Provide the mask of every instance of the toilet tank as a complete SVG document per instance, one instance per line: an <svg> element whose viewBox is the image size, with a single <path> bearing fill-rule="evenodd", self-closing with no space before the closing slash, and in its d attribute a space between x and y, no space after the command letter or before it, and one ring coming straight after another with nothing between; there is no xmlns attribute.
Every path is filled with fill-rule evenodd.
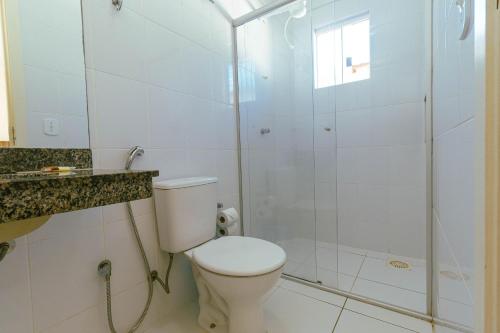
<svg viewBox="0 0 500 333"><path fill-rule="evenodd" d="M197 246L214 238L216 233L216 219L217 211L216 194L217 178L213 177L196 177L192 178L172 179L154 183L154 195L159 236L160 248L165 251L171 253L176 253L183 252Z"/></svg>

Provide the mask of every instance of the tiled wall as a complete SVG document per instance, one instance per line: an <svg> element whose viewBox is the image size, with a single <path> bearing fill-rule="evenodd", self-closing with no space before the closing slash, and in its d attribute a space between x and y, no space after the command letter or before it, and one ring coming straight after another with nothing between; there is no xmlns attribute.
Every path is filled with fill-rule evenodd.
<svg viewBox="0 0 500 333"><path fill-rule="evenodd" d="M434 92L433 92L435 184L434 193L434 219L437 237L438 259L439 269L437 273L439 283L438 316L468 326L473 326L473 317L474 283L473 279L474 265L474 191L475 123L474 40L473 31L465 41L459 41L459 21L455 5L451 7L448 0L436 0L434 4L433 12L434 18Z"/></svg>
<svg viewBox="0 0 500 333"><path fill-rule="evenodd" d="M89 148L88 132L87 105L85 93L85 72L82 31L80 1L52 0L48 3L39 1L22 1L8 3L7 14L9 23L8 32L12 34L10 44L20 39L20 52L15 54L11 68L14 82L18 82L25 91L18 91L14 99L17 133L17 145L23 147L84 148ZM44 122L46 118L55 119L59 124L59 134L55 136L44 135ZM10 22L17 16L20 22ZM20 37L14 34L19 30Z"/></svg>
<svg viewBox="0 0 500 333"><path fill-rule="evenodd" d="M135 168L160 169L160 179L196 175L219 176L218 198L226 207L238 205L237 160L234 111L231 104L229 84L231 58L230 25L207 0L166 1L162 0L125 0L122 11L116 12L110 1L84 0L83 5L91 143L94 156L94 166L98 168L123 168L128 149L136 144L145 147L145 155L137 160ZM139 315L146 300L147 288L142 262L128 222L124 205L114 205L103 208L58 215L37 231L18 240L16 250L0 264L0 332L19 333L107 333L104 280L96 274L97 264L106 257L113 262L112 284L113 312L117 331L124 332ZM172 293L167 296L156 287L151 309L141 332L157 320L196 296L189 263L179 254L174 264L171 280ZM164 275L168 258L159 250L155 224L155 214L152 200L142 200L133 204L137 222L151 265Z"/></svg>
<svg viewBox="0 0 500 333"><path fill-rule="evenodd" d="M426 92L425 82L426 76L425 1L403 0L352 1L342 0L333 2L325 1L313 11L313 24L315 28L368 12L370 20L371 79L315 90L315 136L327 136L323 129L333 123L336 139L329 140L326 151L318 143L316 167L317 188L327 187L329 183L337 183L339 244L416 258L425 258L425 232L426 228L425 209L425 108L424 99ZM318 178L321 174L328 177L318 183ZM330 216L336 212L331 209ZM325 195L320 193L317 198Z"/></svg>

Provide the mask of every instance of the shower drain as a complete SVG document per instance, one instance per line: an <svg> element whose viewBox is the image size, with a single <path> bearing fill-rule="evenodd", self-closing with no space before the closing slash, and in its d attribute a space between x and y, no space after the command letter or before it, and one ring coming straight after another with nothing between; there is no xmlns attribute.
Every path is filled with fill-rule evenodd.
<svg viewBox="0 0 500 333"><path fill-rule="evenodd" d="M390 260L389 263L390 266L397 269L406 270L410 270L411 268L410 264L409 263L398 260Z"/></svg>

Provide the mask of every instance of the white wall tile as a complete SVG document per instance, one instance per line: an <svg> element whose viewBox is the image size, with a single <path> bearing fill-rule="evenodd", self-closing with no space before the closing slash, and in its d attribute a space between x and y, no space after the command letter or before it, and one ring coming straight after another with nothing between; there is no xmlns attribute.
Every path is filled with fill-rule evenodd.
<svg viewBox="0 0 500 333"><path fill-rule="evenodd" d="M93 208L91 209L81 210L72 212L57 214L52 216L47 223L35 230L27 236L28 242L31 244L40 241L58 237L63 237L69 234L76 234L81 231L100 228L102 227L101 208Z"/></svg>
<svg viewBox="0 0 500 333"><path fill-rule="evenodd" d="M96 111L95 122L95 129L96 145L92 148L126 148L138 145L145 147L149 145L149 141L148 110L149 106L148 99L148 89L145 84L100 72L95 72Z"/></svg>
<svg viewBox="0 0 500 333"><path fill-rule="evenodd" d="M182 94L156 87L149 88L149 95L151 107L151 130L151 147L161 149L175 148L182 149L186 147L187 139L187 129L190 125L188 121L187 104L186 100L188 97Z"/></svg>
<svg viewBox="0 0 500 333"><path fill-rule="evenodd" d="M182 33L182 28L184 13L182 10L182 3L183 2L179 1L148 0L150 1L143 1L144 15L149 19L157 23L170 30L178 33Z"/></svg>
<svg viewBox="0 0 500 333"><path fill-rule="evenodd" d="M147 75L147 81L152 84L165 88L186 92L189 85L193 83L185 77L186 69L184 59L186 48L190 43L178 35L152 22L146 21L145 50L145 68Z"/></svg>
<svg viewBox="0 0 500 333"><path fill-rule="evenodd" d="M104 257L102 228L93 228L69 233L63 236L37 241L29 245L31 283L32 291L33 313L35 331L47 329L84 310L97 304L102 297L104 290L102 281L97 273L97 265Z"/></svg>
<svg viewBox="0 0 500 333"><path fill-rule="evenodd" d="M28 252L26 237L16 239L17 244L15 250L6 256L0 267L0 273L2 277L0 280L0 293L3 301L0 304L0 331L4 332L29 333L33 333L32 305L29 273Z"/></svg>
<svg viewBox="0 0 500 333"><path fill-rule="evenodd" d="M144 271L144 266L133 231L128 219L110 223L106 223L104 227L105 240L105 257L111 261L113 269L111 290L113 295L133 287L139 283L146 281L146 275ZM136 223L140 236L145 248L148 260L152 270L156 269L158 246L156 232L156 221L154 215L148 214L136 218Z"/></svg>
<svg viewBox="0 0 500 333"><path fill-rule="evenodd" d="M145 21L138 13L131 10L125 6L119 13L110 3L97 0L90 0L84 5L85 10L84 23L88 26L85 36L85 43L90 45L91 54L87 59L87 67L131 79L140 80L145 80Z"/></svg>
<svg viewBox="0 0 500 333"><path fill-rule="evenodd" d="M213 66L212 52L195 43L191 42L186 45L184 50L183 61L185 64L184 75L189 83L186 88L186 92L195 96L207 99L211 99L213 97L212 84L214 82L212 66Z"/></svg>
<svg viewBox="0 0 500 333"><path fill-rule="evenodd" d="M76 315L71 317L64 321L58 324L40 332L43 333L64 333L68 332L81 333L86 333L90 332L95 333L104 333L109 332L106 322L105 316L105 312L101 311L101 307L94 306Z"/></svg>
<svg viewBox="0 0 500 333"><path fill-rule="evenodd" d="M162 180L170 178L174 178L183 177L189 176L189 172L187 169L187 151L183 149L152 149L147 152L150 156L150 168L154 169L159 170L160 174L157 180Z"/></svg>

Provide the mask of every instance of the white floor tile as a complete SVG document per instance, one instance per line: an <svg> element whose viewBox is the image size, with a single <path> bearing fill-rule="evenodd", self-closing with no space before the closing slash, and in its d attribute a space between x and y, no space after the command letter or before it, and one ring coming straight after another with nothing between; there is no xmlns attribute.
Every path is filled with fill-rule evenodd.
<svg viewBox="0 0 500 333"><path fill-rule="evenodd" d="M317 269L317 279L322 282L323 286L331 288L337 288L344 291L351 291L354 284L355 278L356 277L340 273L319 267Z"/></svg>
<svg viewBox="0 0 500 333"><path fill-rule="evenodd" d="M287 257L287 261L285 265L284 272L288 274L293 274L300 268L301 262L295 261L288 258ZM287 255L288 257L288 254Z"/></svg>
<svg viewBox="0 0 500 333"><path fill-rule="evenodd" d="M303 333L307 332L322 333L331 333L335 323L340 313L341 308L288 290L280 287L266 302L265 307L266 322L268 326L268 333Z"/></svg>
<svg viewBox="0 0 500 333"><path fill-rule="evenodd" d="M318 267L319 267L333 271L339 271L339 272L347 275L356 276L358 273L365 257L360 255L349 252L342 251L338 251L321 247L318 247L316 252L317 256L317 263ZM337 265L337 257L338 259L338 268Z"/></svg>
<svg viewBox="0 0 500 333"><path fill-rule="evenodd" d="M432 333L432 325L428 322L407 316L375 306L371 305L361 302L350 299L346 303L345 308L354 312L358 313L393 324L399 326L404 327L419 333Z"/></svg>
<svg viewBox="0 0 500 333"><path fill-rule="evenodd" d="M333 293L324 291L316 288L311 287L298 283L290 281L285 281L281 284L281 288L282 288L304 295L327 303L341 307L345 304L346 298L340 296Z"/></svg>
<svg viewBox="0 0 500 333"><path fill-rule="evenodd" d="M473 303L466 284L462 279L455 279L451 278L440 272L439 277L439 296L448 300L469 305ZM444 269L444 270L453 272L453 269Z"/></svg>
<svg viewBox="0 0 500 333"><path fill-rule="evenodd" d="M331 288L338 288L340 283L339 275L337 271L336 271L325 269L321 267L317 267L317 281L321 281L322 285Z"/></svg>
<svg viewBox="0 0 500 333"><path fill-rule="evenodd" d="M391 255L385 252L381 252L369 250L368 249L366 253L367 257L381 259L387 260L386 259Z"/></svg>
<svg viewBox="0 0 500 333"><path fill-rule="evenodd" d="M280 286L281 285L282 285L285 280L282 278L281 277L278 281L278 283L264 296L264 300L266 300L276 291L277 291Z"/></svg>
<svg viewBox="0 0 500 333"><path fill-rule="evenodd" d="M308 332L321 333L331 333L336 323L335 333L432 333L432 327L429 323L374 306L352 300L348 300L342 313L340 307L333 304L341 304L342 297L313 288L286 280L280 280L279 285L274 292L265 303L266 324L268 328L268 333L304 333ZM197 325L197 318L199 310L197 301L185 306L151 326L145 333L162 333L166 332L185 333L207 333ZM458 333L447 328L437 327L434 332L441 333ZM221 333L226 333L226 327L219 327L210 332Z"/></svg>
<svg viewBox="0 0 500 333"><path fill-rule="evenodd" d="M367 297L387 303L420 312L424 313L426 310L426 298L425 294L420 293L387 285L359 278L355 282L352 292L355 294Z"/></svg>
<svg viewBox="0 0 500 333"><path fill-rule="evenodd" d="M326 242L317 240L316 243L317 246L329 249L333 249L334 250L339 249L339 247L336 243L330 242Z"/></svg>
<svg viewBox="0 0 500 333"><path fill-rule="evenodd" d="M440 298L438 301L438 313L440 318L466 326L471 327L474 325L474 308L471 306L447 300L447 299Z"/></svg>
<svg viewBox="0 0 500 333"><path fill-rule="evenodd" d="M334 271L338 271L337 263L338 257L338 252L335 250L322 247L317 247L316 255L317 257L317 263L318 267L320 267L328 269Z"/></svg>
<svg viewBox="0 0 500 333"><path fill-rule="evenodd" d="M292 239L288 240L279 241L276 243L283 248L287 254L288 259L297 262L303 262L313 254L314 254L314 244L315 244L313 240L303 239Z"/></svg>
<svg viewBox="0 0 500 333"><path fill-rule="evenodd" d="M163 333L167 332L184 333L207 333L197 324L197 318L199 310L197 302L193 302L177 311L173 314L162 319L156 323L152 325L152 327L145 332L147 333ZM220 328L216 333L225 333Z"/></svg>
<svg viewBox="0 0 500 333"><path fill-rule="evenodd" d="M337 333L408 333L412 332L411 330L382 321L366 316L344 309L340 317L334 332Z"/></svg>
<svg viewBox="0 0 500 333"><path fill-rule="evenodd" d="M347 275L340 273L338 278L339 284L339 289L342 289L340 290L351 292L354 285L355 279L355 277Z"/></svg>
<svg viewBox="0 0 500 333"><path fill-rule="evenodd" d="M344 245L340 245L339 248L340 251L348 252L359 255L363 256L367 255L368 250L359 248L352 247Z"/></svg>
<svg viewBox="0 0 500 333"><path fill-rule="evenodd" d="M363 264L359 274L359 277L369 280L391 285L397 287L405 289L409 289L417 292L424 293L426 292L426 270L425 266L412 266L410 270L399 269L393 267L388 264L387 260L378 259L367 257Z"/></svg>
<svg viewBox="0 0 500 333"><path fill-rule="evenodd" d="M435 326L434 329L434 333L463 333L461 332L456 330L441 326Z"/></svg>
<svg viewBox="0 0 500 333"><path fill-rule="evenodd" d="M316 268L317 270L316 258L314 254L313 253L307 260L299 264L297 268L293 273L293 277L294 276L308 280L312 281L316 281L317 279Z"/></svg>
<svg viewBox="0 0 500 333"><path fill-rule="evenodd" d="M352 276L357 276L359 272L365 258L364 256L359 255L349 252L339 251L339 264L338 271L341 273Z"/></svg>

